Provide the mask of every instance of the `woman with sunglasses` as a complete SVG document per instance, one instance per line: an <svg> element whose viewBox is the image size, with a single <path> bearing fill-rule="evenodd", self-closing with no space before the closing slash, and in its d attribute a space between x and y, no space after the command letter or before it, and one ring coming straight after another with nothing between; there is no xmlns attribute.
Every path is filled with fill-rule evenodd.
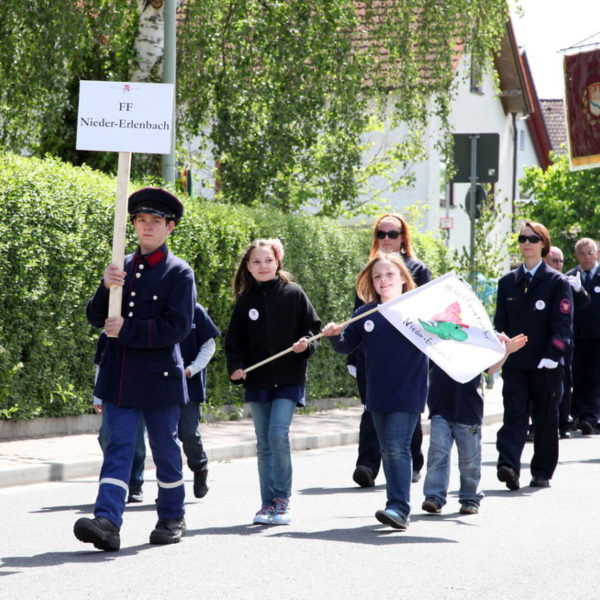
<svg viewBox="0 0 600 600"><path fill-rule="evenodd" d="M523 332L528 338L528 344L520 351L509 356L503 368L503 391L504 415L503 424L497 435L497 448L498 452L497 477L512 491L520 488L521 455L526 441L530 410L534 429L534 451L530 466L532 477L530 487L548 488L558 460L558 407L562 396L563 378L562 360L572 335L573 305L571 286L565 277L542 260L550 250L550 235L542 224L528 221L521 228L518 236L519 250L523 258L522 265L499 280L494 326L496 330L511 337Z"/></svg>
<svg viewBox="0 0 600 600"><path fill-rule="evenodd" d="M431 281L431 275L425 264L416 259L411 243L410 230L404 218L398 214L388 213L378 218L373 227L373 236L368 260L375 258L380 251L400 255L409 271L417 287ZM360 425L358 455L353 480L362 487L373 487L381 465L381 453L378 439L370 413L365 410L362 415ZM362 352L360 348L348 358L349 371L356 376L359 393L362 403L366 403L366 377ZM415 429L411 444L411 450L413 466L413 482L419 481L424 461L422 450L422 428L419 420ZM355 310L364 303L356 295Z"/></svg>

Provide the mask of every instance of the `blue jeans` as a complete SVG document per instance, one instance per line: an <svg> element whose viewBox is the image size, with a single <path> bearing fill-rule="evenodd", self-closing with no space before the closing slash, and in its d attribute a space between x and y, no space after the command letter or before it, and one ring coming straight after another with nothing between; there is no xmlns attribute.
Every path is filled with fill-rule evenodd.
<svg viewBox="0 0 600 600"><path fill-rule="evenodd" d="M408 519L410 511L410 490L412 475L411 441L417 422L421 416L417 413L399 412L372 412L373 422L378 436L381 449L383 466L386 479L387 502L386 509L391 509L400 514L403 518Z"/></svg>
<svg viewBox="0 0 600 600"><path fill-rule="evenodd" d="M460 503L469 502L479 504L484 495L477 491L481 476L481 426L449 422L440 415L436 415L431 418L430 441L427 462L427 472L424 483L424 493L426 497L436 498L442 506L446 503L450 472L450 462L452 445L456 440L459 462L460 481L459 498Z"/></svg>
<svg viewBox="0 0 600 600"><path fill-rule="evenodd" d="M262 506L272 505L275 498L289 498L291 494L292 474L291 451L289 436L289 430L292 418L296 408L296 401L280 398L269 402L251 402L252 415L257 439L257 456Z"/></svg>
<svg viewBox="0 0 600 600"><path fill-rule="evenodd" d="M131 473L129 481L129 488L130 492L141 491L144 481L144 471L146 455L146 451L144 434L145 430L145 424L143 416L140 416L137 427L135 448ZM104 454L109 444L110 434L106 416L106 410L102 411L102 420L98 435L98 440Z"/></svg>
<svg viewBox="0 0 600 600"><path fill-rule="evenodd" d="M197 472L207 468L208 459L203 447L202 441L199 428L199 422L201 417L200 404L194 401L190 401L186 404L181 406L181 411L178 428L178 437L182 444L183 451L187 459L188 466L192 472Z"/></svg>

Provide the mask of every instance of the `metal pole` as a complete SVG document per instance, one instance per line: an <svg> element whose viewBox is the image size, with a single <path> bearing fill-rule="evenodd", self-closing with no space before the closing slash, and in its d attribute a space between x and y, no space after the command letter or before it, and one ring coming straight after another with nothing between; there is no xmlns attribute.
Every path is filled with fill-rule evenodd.
<svg viewBox="0 0 600 600"><path fill-rule="evenodd" d="M163 64L163 83L173 83L176 91L176 0L165 0L163 9L164 23L164 41ZM171 153L161 156L162 177L167 182L174 182L176 177L176 149L175 145L176 133L176 101L173 105L173 110L171 134Z"/></svg>
<svg viewBox="0 0 600 600"><path fill-rule="evenodd" d="M471 286L475 289L476 282L475 259L475 228L476 196L477 192L476 188L477 180L477 146L478 134L470 136L471 141L470 172L470 202L469 213L471 229L470 230L470 271L469 276Z"/></svg>

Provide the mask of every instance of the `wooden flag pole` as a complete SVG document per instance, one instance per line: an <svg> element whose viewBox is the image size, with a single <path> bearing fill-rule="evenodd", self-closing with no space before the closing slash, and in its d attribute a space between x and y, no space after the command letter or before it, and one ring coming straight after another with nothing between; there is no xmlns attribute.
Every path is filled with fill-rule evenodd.
<svg viewBox="0 0 600 600"><path fill-rule="evenodd" d="M293 350L293 346L286 349L243 370L247 373L268 363L292 351ZM377 311L379 307L375 307L357 316L351 318L338 325L344 327L353 322L361 319ZM307 339L309 343L323 337L322 332Z"/></svg>
<svg viewBox="0 0 600 600"><path fill-rule="evenodd" d="M131 152L119 152L118 163L115 212L114 219L112 254L112 262L122 270L124 267L124 261L128 210L127 203L131 161ZM108 316L113 317L121 315L123 286L113 285L110 290Z"/></svg>

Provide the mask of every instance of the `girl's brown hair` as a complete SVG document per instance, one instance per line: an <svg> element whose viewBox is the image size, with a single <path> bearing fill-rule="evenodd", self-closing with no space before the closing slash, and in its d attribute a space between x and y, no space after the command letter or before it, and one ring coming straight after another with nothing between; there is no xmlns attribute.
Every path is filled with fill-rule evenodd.
<svg viewBox="0 0 600 600"><path fill-rule="evenodd" d="M536 234L542 238L543 248L541 254L542 258L547 256L549 252L551 244L550 235L546 227L540 223L534 222L526 221L521 228L521 230L525 227L529 227Z"/></svg>
<svg viewBox="0 0 600 600"><path fill-rule="evenodd" d="M402 292L404 293L417 287L411 275L402 258L394 253L386 253L380 252L368 262L358 275L356 286L357 296L365 303L380 302L380 297L376 292L373 284L372 273L374 265L379 261L384 261L389 262L397 266L405 281L402 287Z"/></svg>
<svg viewBox="0 0 600 600"><path fill-rule="evenodd" d="M276 274L282 281L287 282L291 281L291 275L282 268L284 253L283 245L277 237L272 239L261 239L255 240L245 249L238 267L232 281L232 290L234 298L237 299L248 290L255 281L254 278L248 270L247 267L251 252L258 247L262 247L270 249L273 253L277 261L277 267Z"/></svg>
<svg viewBox="0 0 600 600"><path fill-rule="evenodd" d="M410 258L415 258L415 256L411 243L410 231L407 223L403 217L396 213L387 213L378 218L374 224L373 231L372 242L369 257L371 259L377 256L380 248L377 233L380 223L385 219L394 219L398 222L402 236L401 252Z"/></svg>

